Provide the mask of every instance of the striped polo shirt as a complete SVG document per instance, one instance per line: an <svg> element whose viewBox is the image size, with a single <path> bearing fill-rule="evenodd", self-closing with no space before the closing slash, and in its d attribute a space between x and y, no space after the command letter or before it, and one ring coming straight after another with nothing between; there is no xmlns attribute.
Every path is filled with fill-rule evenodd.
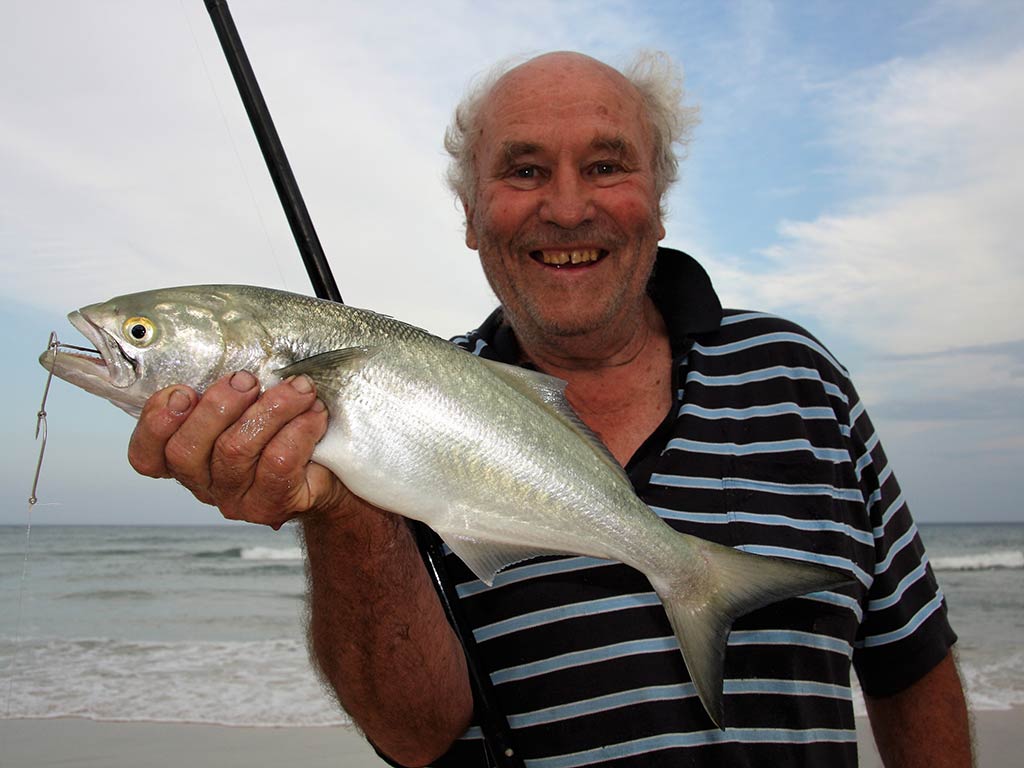
<svg viewBox="0 0 1024 768"><path fill-rule="evenodd" d="M822 344L794 323L762 313L722 309L704 270L686 254L661 248L650 290L667 323L674 353L673 410L626 467L637 494L676 530L754 553L824 564L852 576L851 586L779 602L737 619L730 634L725 660L725 731L715 728L699 702L661 604L644 576L623 564L584 557L541 557L506 568L487 588L449 551L448 564L499 703L511 726L514 747L530 768L572 768L576 766L856 766L856 739L850 680L851 662L867 694L888 695L909 686L943 659L956 638L947 622L945 606L906 503L877 436L845 370ZM499 309L477 330L454 341L478 355L511 363L520 359L517 344ZM435 766L487 766L480 728L474 725Z"/></svg>

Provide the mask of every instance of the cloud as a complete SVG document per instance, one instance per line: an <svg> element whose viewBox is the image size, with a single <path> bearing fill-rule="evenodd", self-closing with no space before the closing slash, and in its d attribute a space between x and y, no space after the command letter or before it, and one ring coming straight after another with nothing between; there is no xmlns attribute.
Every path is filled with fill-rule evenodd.
<svg viewBox="0 0 1024 768"><path fill-rule="evenodd" d="M1024 101L1019 98L1024 76L1024 50L995 57L948 54L915 61L897 60L829 85L827 92L832 144L840 162L831 172L841 175L847 201L811 220L781 222L778 242L763 249L758 270L737 262L727 265L729 283L749 304L814 317L833 333L840 333L881 354L931 353L950 346L1018 340L1024 332L1024 318L1018 310L1024 267L1018 228L1020 200L1024 198L1024 148L1014 127L1024 124Z"/></svg>
<svg viewBox="0 0 1024 768"><path fill-rule="evenodd" d="M0 65L19 76L0 80L0 175L0 294L59 311L117 294L167 284L240 281L308 291L294 246L202 4L111 2L68 5L58 25L44 6L16 3L0 34ZM571 47L620 57L651 29L650 18L620 3L538 2L528 8L451 1L421 7L383 4L241 3L232 10L345 300L406 319L442 334L461 332L478 323L495 302L462 236L461 215L444 188L441 137L452 107L469 77L502 56L524 51Z"/></svg>
<svg viewBox="0 0 1024 768"><path fill-rule="evenodd" d="M876 414L887 418L911 421L931 421L996 420L1003 423L1024 425L1024 387L1020 384L1024 374L1024 338L1006 342L970 345L941 349L933 352L882 356L877 360L876 381L887 383L886 396L880 399Z"/></svg>
<svg viewBox="0 0 1024 768"><path fill-rule="evenodd" d="M940 395L926 399L910 398L897 398L885 401L873 408L873 416L895 420L929 422L940 422L974 420L995 420L1001 422L1012 420L1024 420L1024 398L1019 387L999 387L983 386L969 398L959 394L944 397Z"/></svg>
<svg viewBox="0 0 1024 768"><path fill-rule="evenodd" d="M705 260L727 303L798 315L849 361L853 351L858 386L873 414L893 414L883 433L890 454L948 451L919 485L940 509L957 487L980 498L1001 482L1005 498L1020 496L1006 479L1021 462L1020 422L988 418L1019 389L1020 358L1012 345L1024 337L1016 295L1024 263L1014 229L1021 197L1021 152L1013 132L1024 122L1018 4L948 0L857 13L772 2L639 4L616 0L502 4L447 0L429 4L250 0L232 9L345 299L450 335L474 325L494 302L462 237L460 214L443 189L440 134L467 79L503 56L568 47L620 62L637 47L665 47L687 66L688 88L702 104L704 121L670 206L673 243ZM15 75L0 80L0 299L19 312L23 352L14 356L27 388L14 411L33 416L40 396L36 353L67 309L119 293L170 284L231 281L309 289L202 4L136 0L59 4L9 3L0 30L0 68ZM64 459L53 441L51 475L95 476L120 487L126 426L109 406L71 389L63 422L56 388L54 425L75 424L81 435ZM30 472L36 451L10 439L11 464L26 459L9 489ZM993 454L956 478L947 468L989 445ZM118 432L101 451L88 435L92 428ZM763 246L754 258L724 260L722 251L750 253L752 243ZM849 74L883 56L888 63ZM1019 397L1005 412L1019 415Z"/></svg>
<svg viewBox="0 0 1024 768"><path fill-rule="evenodd" d="M898 361L929 360L940 359L948 362L958 358L996 358L1012 376L1017 377L1024 375L1024 339L1016 339L1004 342L975 344L941 349L932 352L886 355L883 359Z"/></svg>

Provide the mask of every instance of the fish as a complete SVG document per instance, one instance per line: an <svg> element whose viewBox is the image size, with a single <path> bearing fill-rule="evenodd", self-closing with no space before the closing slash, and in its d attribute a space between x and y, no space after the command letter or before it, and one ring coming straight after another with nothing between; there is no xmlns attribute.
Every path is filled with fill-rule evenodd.
<svg viewBox="0 0 1024 768"><path fill-rule="evenodd" d="M837 588L850 581L843 572L815 564L748 553L673 530L639 498L622 467L565 400L566 382L542 373L483 359L423 330L372 311L262 287L235 285L205 285L160 289L122 296L71 312L67 318L96 348L95 353L46 350L39 360L52 374L110 402L137 418L150 395L169 385L188 384L200 393L224 375L241 369L252 372L264 390L293 375L308 375L329 411L328 427L312 458L330 470L356 495L381 508L429 525L482 582L491 586L497 573L510 565L543 555L580 555L617 561L643 572L662 603L700 701L715 725L724 729L723 670L728 635L735 618L782 599Z"/></svg>

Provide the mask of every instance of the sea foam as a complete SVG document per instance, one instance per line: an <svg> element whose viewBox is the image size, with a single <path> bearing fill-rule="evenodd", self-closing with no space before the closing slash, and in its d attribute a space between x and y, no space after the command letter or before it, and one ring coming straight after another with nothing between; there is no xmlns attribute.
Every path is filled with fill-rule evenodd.
<svg viewBox="0 0 1024 768"><path fill-rule="evenodd" d="M294 560L299 561L303 560L303 553L300 547L282 548L277 548L257 546L253 547L242 548L240 554L241 558L245 560Z"/></svg>
<svg viewBox="0 0 1024 768"><path fill-rule="evenodd" d="M79 717L100 721L200 723L249 727L314 726L348 724L347 716L326 696L309 664L303 641L286 639L248 642L131 642L106 638L53 638L21 641L11 684L10 717L33 718ZM8 643L0 640L0 649L10 651Z"/></svg>
<svg viewBox="0 0 1024 768"><path fill-rule="evenodd" d="M937 571L973 571L999 569L1024 569L1024 551L994 551L964 555L935 557L931 559L932 568Z"/></svg>

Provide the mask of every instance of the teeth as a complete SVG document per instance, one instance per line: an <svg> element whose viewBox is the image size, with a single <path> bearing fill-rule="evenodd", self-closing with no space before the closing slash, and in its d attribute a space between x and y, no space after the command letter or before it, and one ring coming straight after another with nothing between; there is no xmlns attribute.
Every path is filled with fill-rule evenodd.
<svg viewBox="0 0 1024 768"><path fill-rule="evenodd" d="M599 257L599 250L595 249L587 249L583 250L561 251L542 251L542 257L543 263L550 265L560 266L568 263L577 264L593 262L597 261Z"/></svg>

